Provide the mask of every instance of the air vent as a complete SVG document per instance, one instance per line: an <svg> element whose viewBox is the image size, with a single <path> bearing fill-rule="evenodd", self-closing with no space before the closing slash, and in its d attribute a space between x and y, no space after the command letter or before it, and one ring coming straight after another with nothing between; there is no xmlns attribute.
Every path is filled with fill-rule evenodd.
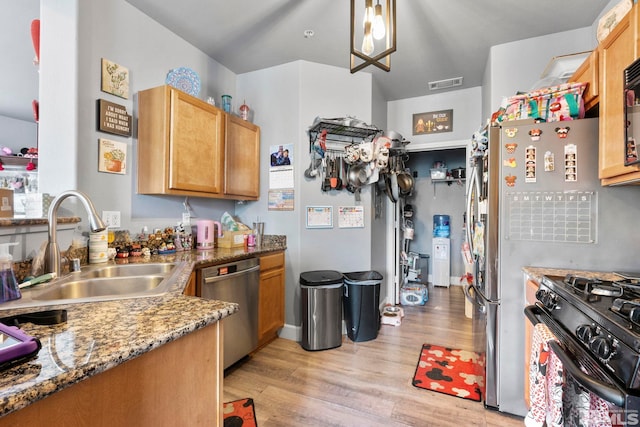
<svg viewBox="0 0 640 427"><path fill-rule="evenodd" d="M461 86L463 81L463 77L456 77L458 78L444 79L446 80L433 81L428 83L429 90L434 90L447 89L452 87Z"/></svg>

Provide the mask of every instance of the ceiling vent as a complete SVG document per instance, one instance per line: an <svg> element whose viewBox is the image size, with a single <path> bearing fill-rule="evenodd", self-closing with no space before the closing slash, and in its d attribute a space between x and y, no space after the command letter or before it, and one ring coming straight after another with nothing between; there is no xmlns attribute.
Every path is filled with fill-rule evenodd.
<svg viewBox="0 0 640 427"><path fill-rule="evenodd" d="M456 77L458 78L444 79L446 80L433 81L428 83L429 90L436 90L452 88L452 87L461 86L463 81L463 77Z"/></svg>

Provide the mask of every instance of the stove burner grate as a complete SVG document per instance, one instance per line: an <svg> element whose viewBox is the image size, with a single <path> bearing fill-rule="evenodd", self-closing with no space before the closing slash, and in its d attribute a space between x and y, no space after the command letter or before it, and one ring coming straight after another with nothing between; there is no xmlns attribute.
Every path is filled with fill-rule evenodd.
<svg viewBox="0 0 640 427"><path fill-rule="evenodd" d="M589 278L568 274L565 278L563 282L577 293L583 294L589 301L596 300L600 296L606 296L621 297L624 293L624 288L618 282L604 281L594 278Z"/></svg>
<svg viewBox="0 0 640 427"><path fill-rule="evenodd" d="M632 299L616 298L613 303L610 309L614 312L620 315L629 320L636 325L640 327L640 299Z"/></svg>

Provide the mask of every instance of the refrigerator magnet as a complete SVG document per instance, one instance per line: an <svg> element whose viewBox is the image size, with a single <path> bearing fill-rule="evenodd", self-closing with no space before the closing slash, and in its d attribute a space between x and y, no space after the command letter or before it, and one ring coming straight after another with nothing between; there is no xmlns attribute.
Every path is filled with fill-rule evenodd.
<svg viewBox="0 0 640 427"><path fill-rule="evenodd" d="M574 144L566 144L564 150L565 182L573 182L577 181L577 167L578 163L577 156L577 146Z"/></svg>
<svg viewBox="0 0 640 427"><path fill-rule="evenodd" d="M518 145L517 143L506 143L505 146L506 151L508 154L512 154L515 152Z"/></svg>
<svg viewBox="0 0 640 427"><path fill-rule="evenodd" d="M567 138L570 128L571 127L558 127L554 129L556 133L559 138L563 139Z"/></svg>
<svg viewBox="0 0 640 427"><path fill-rule="evenodd" d="M532 146L528 146L525 150L525 183L536 183L536 147Z"/></svg>
<svg viewBox="0 0 640 427"><path fill-rule="evenodd" d="M514 138L516 135L518 131L518 128L506 128L505 130L505 134L510 138Z"/></svg>
<svg viewBox="0 0 640 427"><path fill-rule="evenodd" d="M513 175L509 174L510 175L505 176L505 181L507 186L510 187L514 187L516 182L517 177Z"/></svg>
<svg viewBox="0 0 640 427"><path fill-rule="evenodd" d="M550 151L546 151L544 157L544 171L546 172L550 172L554 171L555 167L554 162L554 154Z"/></svg>
<svg viewBox="0 0 640 427"><path fill-rule="evenodd" d="M512 157L508 159L506 159L503 161L503 165L507 167L516 168L517 164L516 159Z"/></svg>
<svg viewBox="0 0 640 427"><path fill-rule="evenodd" d="M542 130L538 128L534 129L532 129L529 131L529 135L530 135L532 141L539 141L542 134Z"/></svg>

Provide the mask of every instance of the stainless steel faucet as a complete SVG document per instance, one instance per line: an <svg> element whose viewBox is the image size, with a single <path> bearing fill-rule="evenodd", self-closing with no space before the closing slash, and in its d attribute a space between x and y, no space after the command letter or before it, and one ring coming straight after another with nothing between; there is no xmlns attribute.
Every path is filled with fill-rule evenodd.
<svg viewBox="0 0 640 427"><path fill-rule="evenodd" d="M76 196L82 203L89 216L89 221L91 232L98 232L104 230L106 226L96 211L92 203L86 194L79 191L70 190L61 193L52 200L48 213L48 241L45 252L45 263L44 268L46 273L56 273L59 278L61 267L61 260L59 248L57 242L56 230L57 222L57 212L59 207L63 200L70 196Z"/></svg>

